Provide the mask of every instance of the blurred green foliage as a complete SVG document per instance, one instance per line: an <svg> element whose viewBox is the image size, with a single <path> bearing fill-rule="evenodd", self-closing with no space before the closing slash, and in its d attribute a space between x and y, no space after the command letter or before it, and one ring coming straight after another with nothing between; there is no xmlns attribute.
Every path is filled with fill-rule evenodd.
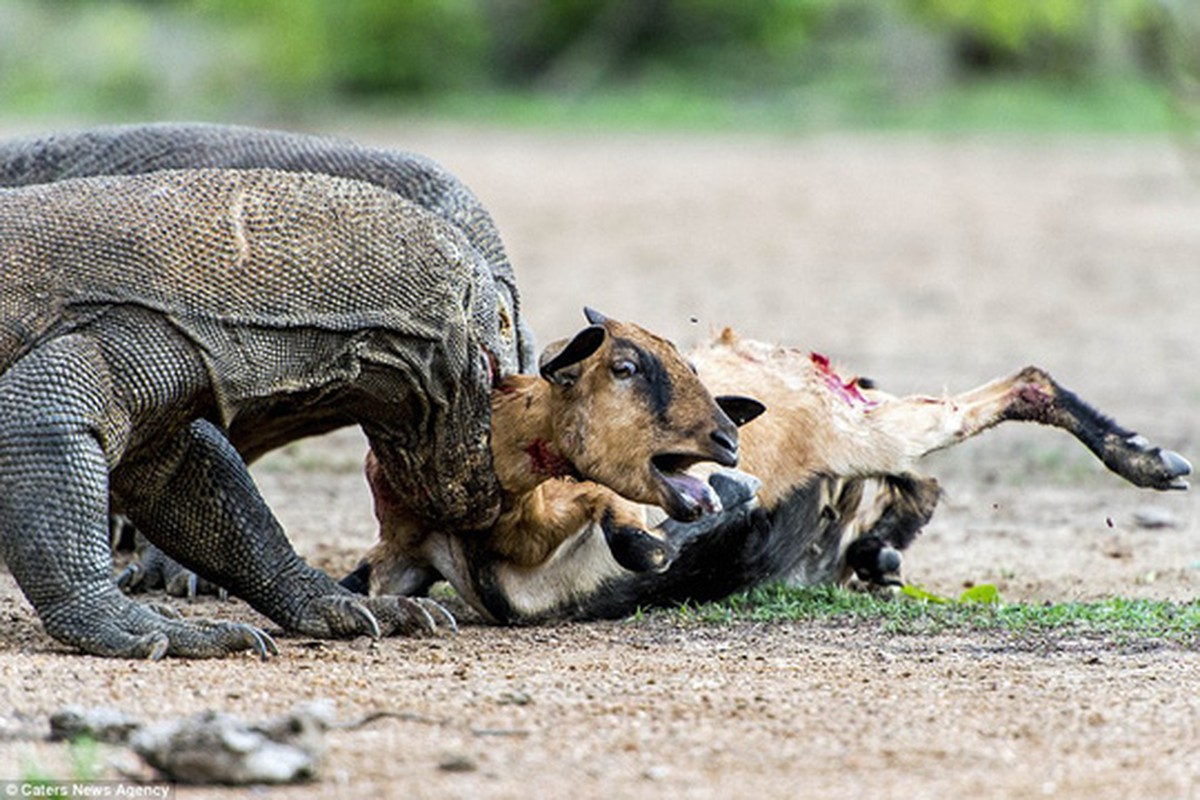
<svg viewBox="0 0 1200 800"><path fill-rule="evenodd" d="M1174 8L1196 0L582 0L55 0L0 0L0 109L9 113L209 114L275 116L351 102L428 102L430 98L526 93L572 98L663 90L795 104L815 87L856 109L906 105L990 76L1083 86L1100 81L1164 81L1181 60L1171 52L1195 44L1197 31L1180 37Z"/></svg>

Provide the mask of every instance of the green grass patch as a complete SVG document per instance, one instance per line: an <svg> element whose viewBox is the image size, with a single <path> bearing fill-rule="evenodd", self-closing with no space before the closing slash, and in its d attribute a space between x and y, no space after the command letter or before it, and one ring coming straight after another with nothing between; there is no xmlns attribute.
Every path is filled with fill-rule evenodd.
<svg viewBox="0 0 1200 800"><path fill-rule="evenodd" d="M1171 93L1165 88L1148 81L1121 79L1073 84L1046 81L992 79L963 84L933 95L922 101L893 109L880 120L882 127L949 132L1128 133L1164 133L1173 129Z"/></svg>
<svg viewBox="0 0 1200 800"><path fill-rule="evenodd" d="M1162 85L1146 80L1128 78L1076 83L1041 81L1017 77L959 82L903 100L869 81L828 79L789 87L773 86L759 92L707 86L687 81L651 81L628 85L610 85L580 93L494 91L444 94L417 100L387 100L346 109L350 113L393 115L397 112L420 118L524 128L660 131L666 130L731 131L795 134L842 130L942 133L1086 133L1159 134L1174 131L1179 121L1173 118L1171 94Z"/></svg>
<svg viewBox="0 0 1200 800"><path fill-rule="evenodd" d="M256 116L279 117L276 124L318 125L333 118L340 123L405 120L536 130L615 132L745 132L787 136L849 131L945 135L980 134L1179 134L1182 127L1192 131L1198 123L1181 115L1171 91L1160 82L1135 76L1076 82L1042 80L1018 76L952 81L920 92L901 95L871 76L839 70L803 83L737 86L676 77L607 84L581 91L519 90L498 88L365 98L339 95L309 98L305 103L280 109L267 103ZM87 88L51 92L10 90L7 105L12 117L55 119L60 116L115 122L148 117L203 119L228 119L242 112L201 97L162 98L146 103L95 98Z"/></svg>
<svg viewBox="0 0 1200 800"><path fill-rule="evenodd" d="M884 597L832 587L794 588L771 584L712 603L685 607L675 612L684 620L706 624L724 624L744 621L766 623L802 621L836 624L874 624L887 633L918 635L953 632L990 631L1019 635L1064 637L1078 635L1108 639L1120 644L1146 640L1161 640L1188 647L1200 646L1200 600L1184 603L1118 598L1089 602L1033 604L1003 603L993 585L974 586L957 598L945 598L916 587L907 587L896 597Z"/></svg>

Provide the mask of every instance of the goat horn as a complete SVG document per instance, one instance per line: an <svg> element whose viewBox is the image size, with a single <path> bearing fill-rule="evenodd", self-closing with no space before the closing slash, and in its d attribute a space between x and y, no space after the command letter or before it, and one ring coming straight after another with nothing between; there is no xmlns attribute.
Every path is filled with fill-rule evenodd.
<svg viewBox="0 0 1200 800"><path fill-rule="evenodd" d="M608 321L608 317L592 308L584 306L584 312L585 316L589 322L595 325L601 325Z"/></svg>

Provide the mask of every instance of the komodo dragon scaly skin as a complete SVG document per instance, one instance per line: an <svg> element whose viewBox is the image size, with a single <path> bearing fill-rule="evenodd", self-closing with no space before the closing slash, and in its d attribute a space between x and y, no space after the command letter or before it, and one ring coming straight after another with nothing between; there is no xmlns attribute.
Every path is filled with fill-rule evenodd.
<svg viewBox="0 0 1200 800"><path fill-rule="evenodd" d="M515 275L494 221L477 197L458 178L432 159L411 152L368 147L338 138L256 128L199 123L160 123L101 127L0 141L0 186L20 186L88 176L134 174L169 169L216 168L264 168L331 175L373 183L414 202L459 228L473 247L483 256L494 278L501 301L501 332L505 344L496 354L500 374L536 371L536 356L533 339L522 318Z"/></svg>
<svg viewBox="0 0 1200 800"><path fill-rule="evenodd" d="M391 483L433 524L466 530L490 524L499 505L489 448L490 371L486 355L501 347L495 285L488 267L457 228L376 186L324 176L270 171L200 170L82 179L0 192L0 553L51 636L91 653L114 656L217 656L244 649L274 650L270 637L244 625L167 618L123 596L112 582L107 527L110 499L172 557L233 592L287 630L326 637L412 630L426 613L415 601L396 598L357 599L297 557L224 433L243 419L289 419L292 438L345 424L361 424Z"/></svg>
<svg viewBox="0 0 1200 800"><path fill-rule="evenodd" d="M155 123L89 128L0 141L0 186L22 186L90 176L140 174L163 169L214 168L264 168L324 174L372 183L404 197L459 228L487 264L497 287L501 343L494 352L498 376L536 370L535 342L522 317L515 275L494 222L481 202L462 181L432 159L407 151L366 147L344 139L257 128L200 123ZM142 549L140 561L123 574L122 583L130 588L150 588L162 584L174 595L216 590L150 546ZM297 437L293 418L242 414L228 432L230 440L247 463ZM313 434L312 420L299 420Z"/></svg>

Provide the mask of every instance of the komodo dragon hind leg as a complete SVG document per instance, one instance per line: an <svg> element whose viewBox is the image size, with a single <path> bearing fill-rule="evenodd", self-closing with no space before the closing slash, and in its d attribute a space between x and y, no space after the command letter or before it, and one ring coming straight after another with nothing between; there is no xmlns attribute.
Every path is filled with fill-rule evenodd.
<svg viewBox="0 0 1200 800"><path fill-rule="evenodd" d="M222 600L228 599L228 593L226 589L202 578L165 554L162 550L149 542L144 535L129 525L133 531L135 558L116 576L117 586L126 592L131 593L161 589L171 596L194 600L201 595L213 595Z"/></svg>
<svg viewBox="0 0 1200 800"><path fill-rule="evenodd" d="M244 463L223 432L205 420L192 422L149 460L114 473L114 484L131 519L169 556L242 599L286 629L312 636L335 638L361 635L416 634L433 632L439 627L422 602L402 597L361 598L349 592L324 573L306 564L296 553L254 485Z"/></svg>
<svg viewBox="0 0 1200 800"><path fill-rule="evenodd" d="M168 619L120 594L112 580L108 534L109 464L99 431L115 432L102 418L112 392L105 364L93 342L80 336L65 336L34 349L0 376L0 552L24 593L36 609L49 635L95 655L158 658L169 653L197 657L222 655L251 648L264 655L276 649L270 638L248 625Z"/></svg>

